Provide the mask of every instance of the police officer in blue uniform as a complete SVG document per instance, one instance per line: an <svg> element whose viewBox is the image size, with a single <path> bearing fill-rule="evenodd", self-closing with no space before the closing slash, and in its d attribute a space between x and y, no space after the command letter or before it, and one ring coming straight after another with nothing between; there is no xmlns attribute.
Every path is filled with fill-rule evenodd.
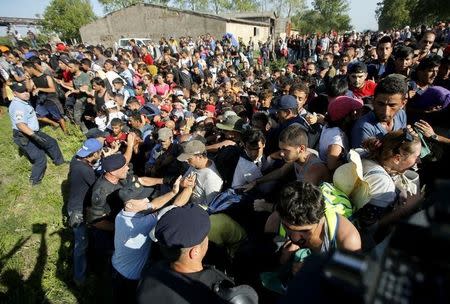
<svg viewBox="0 0 450 304"><path fill-rule="evenodd" d="M9 115L11 120L13 131L13 140L18 145L20 150L27 156L32 164L32 170L30 180L32 185L39 184L44 176L47 165L47 161L46 154L48 154L56 166L61 165L65 163L63 156L56 140L43 132L39 130L39 125L35 110L28 102L30 98L30 94L27 90L26 86L22 83L14 83L11 87L14 97L9 107Z"/></svg>

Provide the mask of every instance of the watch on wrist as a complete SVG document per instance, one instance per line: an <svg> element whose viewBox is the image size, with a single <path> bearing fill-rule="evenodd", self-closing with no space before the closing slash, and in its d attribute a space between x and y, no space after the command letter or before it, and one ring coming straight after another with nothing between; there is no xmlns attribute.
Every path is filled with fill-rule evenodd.
<svg viewBox="0 0 450 304"><path fill-rule="evenodd" d="M438 141L438 135L436 134L434 134L430 136L431 139L435 141Z"/></svg>

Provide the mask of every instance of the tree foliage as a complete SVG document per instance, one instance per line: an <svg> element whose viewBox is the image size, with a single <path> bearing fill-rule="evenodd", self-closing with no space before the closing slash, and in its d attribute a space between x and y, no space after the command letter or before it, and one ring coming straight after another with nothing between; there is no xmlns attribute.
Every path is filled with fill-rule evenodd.
<svg viewBox="0 0 450 304"><path fill-rule="evenodd" d="M411 17L412 25L427 24L433 23L437 21L445 21L449 19L450 15L450 5L448 0L416 0L415 4L411 10Z"/></svg>
<svg viewBox="0 0 450 304"><path fill-rule="evenodd" d="M166 5L170 4L174 7L182 9L186 9L198 11L212 11L217 14L227 12L237 12L256 11L259 6L258 0L236 0L232 1L228 0L214 0L210 1L206 0L138 0L98 0L103 6L106 13L122 9L135 4L146 3ZM283 0L286 1L304 1L302 0Z"/></svg>
<svg viewBox="0 0 450 304"><path fill-rule="evenodd" d="M376 12L376 16L378 21L379 29L383 30L395 28L402 28L407 25L411 25L430 24L442 20L446 20L450 15L450 5L448 4L448 0L383 0L377 4L378 6Z"/></svg>
<svg viewBox="0 0 450 304"><path fill-rule="evenodd" d="M98 0L100 4L102 4L104 8L105 13L109 13L118 10L125 8L129 6L146 2L143 0Z"/></svg>
<svg viewBox="0 0 450 304"><path fill-rule="evenodd" d="M352 28L350 22L351 20L348 14L349 8L349 4L347 0L316 0L312 2L313 8L311 9L305 10L293 16L292 20L294 25L294 28L298 30L302 33L322 32L329 32L330 30L343 31L349 30Z"/></svg>
<svg viewBox="0 0 450 304"><path fill-rule="evenodd" d="M89 0L52 0L46 8L43 15L43 19L41 24L46 31L59 33L61 40L79 39L80 37L79 30L82 26L91 22L96 18Z"/></svg>
<svg viewBox="0 0 450 304"><path fill-rule="evenodd" d="M416 0L384 0L384 1L377 3L376 16L378 20L378 25L380 30L383 30L395 28L402 28L406 26L411 24L411 9L414 7Z"/></svg>
<svg viewBox="0 0 450 304"><path fill-rule="evenodd" d="M301 13L306 10L307 6L306 4L306 0L273 0L269 2L275 9L277 15L281 16L290 17L295 15Z"/></svg>

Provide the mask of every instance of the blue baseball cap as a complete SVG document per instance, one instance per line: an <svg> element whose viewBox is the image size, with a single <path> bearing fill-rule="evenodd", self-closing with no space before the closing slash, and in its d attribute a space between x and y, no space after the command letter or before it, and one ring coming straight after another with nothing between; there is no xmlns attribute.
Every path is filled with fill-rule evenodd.
<svg viewBox="0 0 450 304"><path fill-rule="evenodd" d="M176 207L170 210L161 217L156 226L155 232L155 236L161 244L171 248L189 248L200 244L208 234L211 226L209 216L207 212L196 205L191 204L183 207Z"/></svg>
<svg viewBox="0 0 450 304"><path fill-rule="evenodd" d="M77 151L76 155L80 157L86 157L89 155L102 149L102 144L97 140L92 138L85 141L84 140L83 146Z"/></svg>
<svg viewBox="0 0 450 304"><path fill-rule="evenodd" d="M295 97L291 95L285 95L281 97L275 105L276 110L284 110L298 108L298 104L297 101Z"/></svg>

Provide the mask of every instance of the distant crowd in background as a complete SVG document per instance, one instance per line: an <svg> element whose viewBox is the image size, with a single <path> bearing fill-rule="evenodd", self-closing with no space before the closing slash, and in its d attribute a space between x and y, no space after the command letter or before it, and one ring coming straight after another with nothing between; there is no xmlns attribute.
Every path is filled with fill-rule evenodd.
<svg viewBox="0 0 450 304"><path fill-rule="evenodd" d="M73 231L73 280L79 287L85 286L87 278L103 270L111 274L111 289L116 303L273 303L296 291L288 285L294 276L300 275L311 254L327 255L338 249L370 254L384 243L397 223L421 212L424 197L432 191L435 178L449 178L450 116L450 23L441 22L430 27L409 28L384 32L296 34L263 42L243 41L234 35L166 38L140 46L132 39L128 48L64 44L32 46L22 41L0 52L1 97L9 109L15 142L32 163L31 184L38 185L44 177L47 153L56 165L65 165L57 141L40 130L40 126L49 125L67 134L71 132L67 124L74 124L87 138L70 162L67 210L68 224Z"/></svg>

